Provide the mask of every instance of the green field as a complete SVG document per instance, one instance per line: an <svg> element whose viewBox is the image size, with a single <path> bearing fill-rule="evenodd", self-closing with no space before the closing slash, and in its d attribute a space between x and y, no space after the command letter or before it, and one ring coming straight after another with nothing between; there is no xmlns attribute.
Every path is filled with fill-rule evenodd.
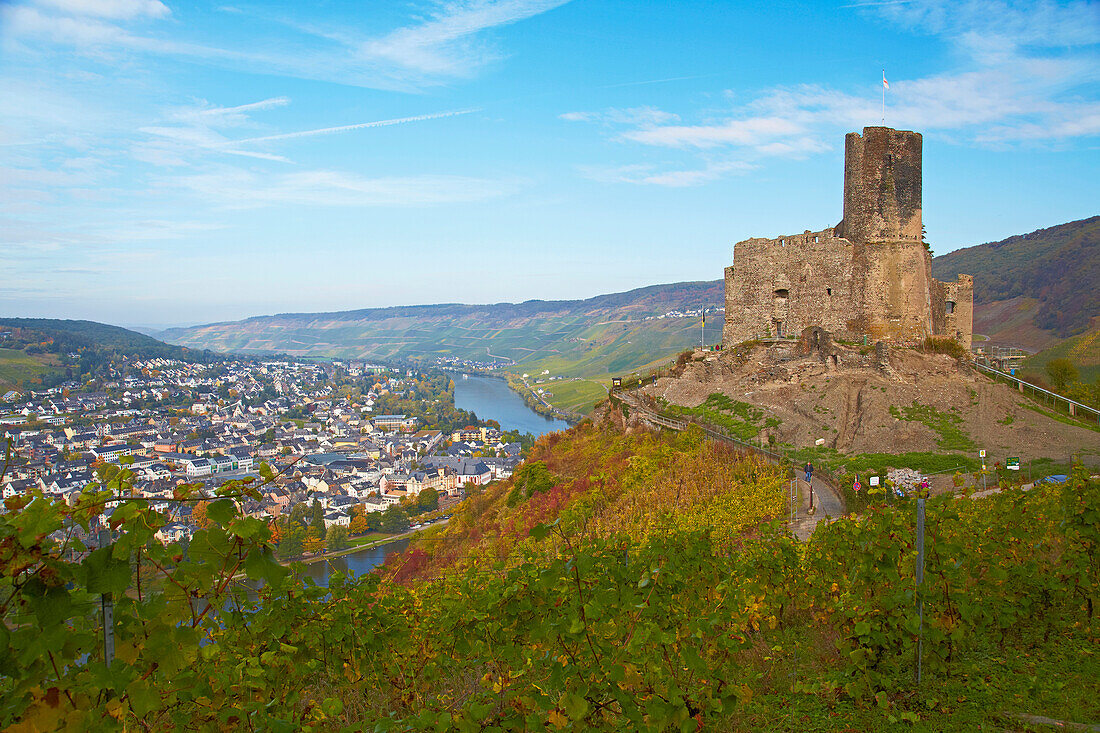
<svg viewBox="0 0 1100 733"><path fill-rule="evenodd" d="M534 388L542 387L553 394L546 399L558 408L570 412L585 414L591 410L595 403L605 398L608 392L605 386L610 384L610 380L601 380L576 378L565 380L555 381L537 385L531 383Z"/></svg>
<svg viewBox="0 0 1100 733"><path fill-rule="evenodd" d="M0 348L0 391L5 391L13 387L19 387L29 384L30 380L58 372L57 368L47 363L48 356L40 357L26 354L22 351L14 349Z"/></svg>

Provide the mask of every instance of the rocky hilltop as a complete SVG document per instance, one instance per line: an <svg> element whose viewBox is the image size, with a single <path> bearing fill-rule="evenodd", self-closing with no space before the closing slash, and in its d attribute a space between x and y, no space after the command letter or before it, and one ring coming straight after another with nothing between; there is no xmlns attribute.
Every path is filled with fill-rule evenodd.
<svg viewBox="0 0 1100 733"><path fill-rule="evenodd" d="M663 377L645 388L647 395L675 406L696 408L716 392L777 417L780 422L760 429L778 442L804 447L823 439L826 446L845 453L896 453L952 450L970 454L986 448L998 461L1007 456L1064 458L1072 451L1100 452L1100 432L1061 422L1037 411L1035 405L1004 384L993 383L964 362L949 355L877 345L863 348L836 344L822 330L808 330L800 340L770 344L750 342L724 352L696 352L696 358L684 364L677 375Z"/></svg>

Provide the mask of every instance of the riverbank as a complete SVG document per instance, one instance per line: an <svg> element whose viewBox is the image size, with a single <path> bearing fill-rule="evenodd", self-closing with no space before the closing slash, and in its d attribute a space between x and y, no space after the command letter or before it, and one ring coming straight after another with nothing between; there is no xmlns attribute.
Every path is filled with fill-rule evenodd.
<svg viewBox="0 0 1100 733"><path fill-rule="evenodd" d="M284 560L280 560L281 565L288 566L293 563L311 564L322 560L326 560L377 548L406 538L410 538L425 529L445 526L449 520L444 520L421 528L397 534L391 535L361 544L335 551L326 551L319 554Z"/></svg>
<svg viewBox="0 0 1100 733"><path fill-rule="evenodd" d="M584 417L576 413L568 412L555 407L545 398L537 394L534 389L523 376L510 373L506 373L506 381L509 387L521 397L528 408L540 415L550 418L563 420L572 426L580 422Z"/></svg>

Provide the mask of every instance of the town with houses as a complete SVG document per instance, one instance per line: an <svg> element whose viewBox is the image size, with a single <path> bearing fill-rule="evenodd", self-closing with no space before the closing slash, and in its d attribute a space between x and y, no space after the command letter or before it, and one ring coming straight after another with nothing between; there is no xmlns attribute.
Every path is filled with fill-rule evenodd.
<svg viewBox="0 0 1100 733"><path fill-rule="evenodd" d="M416 398L417 385L445 383L451 378L435 373L433 382L420 372L344 362L240 361L200 364L164 359L133 359L112 368L110 379L71 382L34 392L8 391L0 404L0 438L8 449L0 484L4 499L37 493L72 501L97 478L97 470L110 463L133 471L133 492L173 518L157 535L166 543L189 538L201 523L193 517L193 504L172 500L179 483L198 484L209 497L225 481L260 476L260 465L267 462L276 478L263 483L261 500L246 499L239 509L247 516L279 518L298 507L320 509L325 527L348 527L356 513L366 516L395 507L415 507L423 492L433 492L432 505L443 510L460 502L470 488L510 476L522 453L520 441L507 442L491 421L441 430L418 414L377 414L377 408L394 400ZM100 520L105 526L113 509L109 506ZM447 394L430 399L438 405Z"/></svg>

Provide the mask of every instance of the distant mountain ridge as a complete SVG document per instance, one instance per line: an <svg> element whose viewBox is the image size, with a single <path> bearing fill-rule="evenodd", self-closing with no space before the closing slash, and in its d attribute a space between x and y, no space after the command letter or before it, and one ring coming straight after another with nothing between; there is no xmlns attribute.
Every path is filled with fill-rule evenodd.
<svg viewBox="0 0 1100 733"><path fill-rule="evenodd" d="M416 317L462 317L485 313L501 319L526 318L541 314L578 315L597 313L605 315L622 311L650 315L659 315L665 305L670 309L701 306L700 298L713 298L715 288L721 285L721 281L700 281L648 286L624 292L599 295L585 299L561 300L530 300L519 303L469 304L451 303L396 306L329 312L286 313L251 317L238 321L213 323L194 327L166 329L158 333L167 336L173 336L200 328L269 321L275 319L360 321ZM712 307L718 303L707 303Z"/></svg>
<svg viewBox="0 0 1100 733"><path fill-rule="evenodd" d="M975 331L992 330L1002 319L1004 308L994 309L996 315L988 320L983 318L995 304L1019 298L1011 310L1033 310L1029 324L1062 339L1088 330L1092 318L1100 314L1100 293L1096 287L1100 280L1100 215L959 250L932 259L933 276L941 280L953 279L959 272L974 275L976 315Z"/></svg>
<svg viewBox="0 0 1100 733"><path fill-rule="evenodd" d="M584 299L555 301L533 300L520 303L415 305L325 313L294 313L254 317L239 321L168 330L157 334L167 341L188 346L255 353L281 352L297 355L388 360L453 358L486 361L510 361L574 376L601 376L658 362L699 342L702 335L710 344L720 341L721 319L713 317L708 333L700 334L699 318L659 318L669 312L721 307L725 300L722 280L658 285Z"/></svg>

